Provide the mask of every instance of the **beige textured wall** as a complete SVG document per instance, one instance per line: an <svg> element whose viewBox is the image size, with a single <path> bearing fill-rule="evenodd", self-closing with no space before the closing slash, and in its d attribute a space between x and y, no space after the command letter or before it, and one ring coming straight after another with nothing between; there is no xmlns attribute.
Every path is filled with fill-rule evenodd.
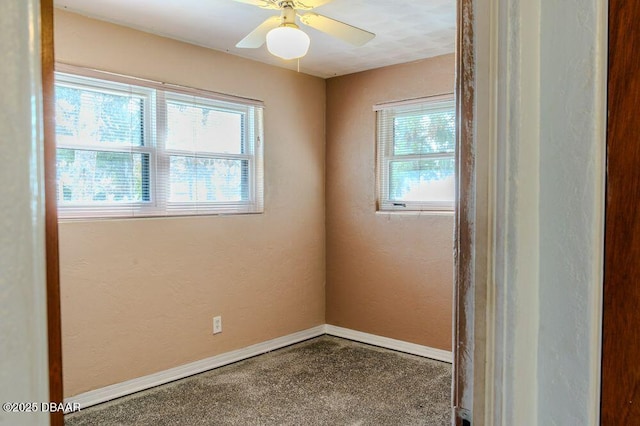
<svg viewBox="0 0 640 426"><path fill-rule="evenodd" d="M327 264L327 323L335 325L446 350L451 350L453 275L453 214L376 213L375 144L375 114L372 110L373 104L452 92L454 85L454 55L446 55L416 62L338 77L327 80L327 167L326 190Z"/></svg>
<svg viewBox="0 0 640 426"><path fill-rule="evenodd" d="M264 100L265 104L265 213L260 215L69 222L60 224L62 315L65 395L70 396L313 327L325 323L325 229L324 224L325 80L56 10L56 59L61 62ZM211 335L213 315L223 316L223 334Z"/></svg>

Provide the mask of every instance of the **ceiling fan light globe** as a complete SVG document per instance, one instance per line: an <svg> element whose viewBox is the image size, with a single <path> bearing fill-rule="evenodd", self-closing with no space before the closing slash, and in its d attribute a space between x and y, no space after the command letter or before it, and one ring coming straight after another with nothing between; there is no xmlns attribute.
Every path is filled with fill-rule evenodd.
<svg viewBox="0 0 640 426"><path fill-rule="evenodd" d="M310 39L308 35L296 27L292 26L282 26L273 29L267 34L266 39L267 48L270 53L286 60L299 58L305 56L308 51L310 43Z"/></svg>

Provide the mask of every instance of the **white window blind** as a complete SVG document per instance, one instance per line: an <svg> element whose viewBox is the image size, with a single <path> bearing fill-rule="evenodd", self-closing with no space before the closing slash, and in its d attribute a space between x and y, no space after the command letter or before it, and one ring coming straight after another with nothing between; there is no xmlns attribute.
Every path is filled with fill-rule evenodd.
<svg viewBox="0 0 640 426"><path fill-rule="evenodd" d="M378 209L382 211L401 210L450 210L454 209L455 188L455 114L453 95L447 95L410 101L376 105L374 109L377 114L377 147Z"/></svg>
<svg viewBox="0 0 640 426"><path fill-rule="evenodd" d="M262 106L260 102L202 91L91 71L86 71L90 76L58 72L56 78L57 196L60 218L87 217L187 215L191 214L252 213L263 211Z"/></svg>

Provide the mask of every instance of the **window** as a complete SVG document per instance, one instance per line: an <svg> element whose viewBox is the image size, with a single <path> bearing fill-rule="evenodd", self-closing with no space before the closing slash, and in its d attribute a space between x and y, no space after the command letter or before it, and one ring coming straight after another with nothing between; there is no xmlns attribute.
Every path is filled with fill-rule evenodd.
<svg viewBox="0 0 640 426"><path fill-rule="evenodd" d="M56 73L57 199L60 217L164 216L176 215L261 212L263 208L262 155L262 106L260 102L102 73L86 71L91 77L61 72Z"/></svg>
<svg viewBox="0 0 640 426"><path fill-rule="evenodd" d="M455 117L454 102L451 95L425 99L377 105L373 108L377 113L378 196L378 210L391 211L452 210L454 206L455 192Z"/></svg>

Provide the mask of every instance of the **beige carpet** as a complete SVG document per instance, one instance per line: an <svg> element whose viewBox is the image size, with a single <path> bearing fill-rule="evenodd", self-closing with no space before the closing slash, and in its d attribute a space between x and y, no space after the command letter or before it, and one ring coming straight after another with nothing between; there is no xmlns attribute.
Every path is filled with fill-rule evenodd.
<svg viewBox="0 0 640 426"><path fill-rule="evenodd" d="M451 371L450 364L379 348L329 336L323 336L276 351L93 407L65 416L65 424L70 426L91 425L378 425L450 425Z"/></svg>

